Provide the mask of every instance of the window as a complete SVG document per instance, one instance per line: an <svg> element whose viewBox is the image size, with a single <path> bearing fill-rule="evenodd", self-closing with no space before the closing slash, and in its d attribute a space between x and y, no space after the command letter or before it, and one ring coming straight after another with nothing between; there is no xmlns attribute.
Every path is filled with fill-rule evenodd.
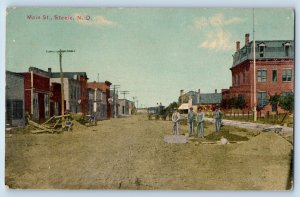
<svg viewBox="0 0 300 197"><path fill-rule="evenodd" d="M49 104L49 96L50 95L46 94L44 96L45 112L45 118L49 118L50 117Z"/></svg>
<svg viewBox="0 0 300 197"><path fill-rule="evenodd" d="M257 73L257 81L260 82L266 82L267 80L267 70L258 70Z"/></svg>
<svg viewBox="0 0 300 197"><path fill-rule="evenodd" d="M238 75L237 79L238 77L238 81L237 84L240 85L240 75Z"/></svg>
<svg viewBox="0 0 300 197"><path fill-rule="evenodd" d="M282 92L282 96L290 96L292 93L293 92Z"/></svg>
<svg viewBox="0 0 300 197"><path fill-rule="evenodd" d="M272 80L273 82L277 82L277 70L272 70Z"/></svg>
<svg viewBox="0 0 300 197"><path fill-rule="evenodd" d="M243 84L246 84L245 74L245 70L243 73Z"/></svg>
<svg viewBox="0 0 300 197"><path fill-rule="evenodd" d="M55 116L59 115L59 104L56 100L54 103L54 115L57 115Z"/></svg>
<svg viewBox="0 0 300 197"><path fill-rule="evenodd" d="M22 119L23 117L23 101L21 100L16 100L12 101L12 118L15 119Z"/></svg>
<svg viewBox="0 0 300 197"><path fill-rule="evenodd" d="M258 102L258 106L261 107L263 107L267 105L267 92L258 92L257 96L258 98L257 97Z"/></svg>
<svg viewBox="0 0 300 197"><path fill-rule="evenodd" d="M283 72L282 77L282 81L292 81L292 70L290 69L284 69Z"/></svg>
<svg viewBox="0 0 300 197"><path fill-rule="evenodd" d="M260 46L259 49L259 51L260 57L264 57L264 46Z"/></svg>
<svg viewBox="0 0 300 197"><path fill-rule="evenodd" d="M235 76L233 74L232 81L233 87L235 84Z"/></svg>
<svg viewBox="0 0 300 197"><path fill-rule="evenodd" d="M38 120L39 118L39 108L38 97L38 93L34 93L33 96L33 113L32 111L33 115L33 119L34 119Z"/></svg>
<svg viewBox="0 0 300 197"><path fill-rule="evenodd" d="M285 56L287 56L288 58L289 54L289 49L290 47L289 46L285 46Z"/></svg>
<svg viewBox="0 0 300 197"><path fill-rule="evenodd" d="M285 55L287 58L290 54L290 52L291 44L288 42L284 44L284 49Z"/></svg>

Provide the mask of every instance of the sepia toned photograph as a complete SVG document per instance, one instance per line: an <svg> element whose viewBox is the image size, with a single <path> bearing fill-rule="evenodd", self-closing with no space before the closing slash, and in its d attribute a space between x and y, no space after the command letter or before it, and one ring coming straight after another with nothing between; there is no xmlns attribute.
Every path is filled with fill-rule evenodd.
<svg viewBox="0 0 300 197"><path fill-rule="evenodd" d="M243 190L293 191L294 183L294 142L295 24L294 10L289 8L105 8L31 7L7 7L6 14L5 104L5 185L10 189L60 189L125 190Z"/></svg>

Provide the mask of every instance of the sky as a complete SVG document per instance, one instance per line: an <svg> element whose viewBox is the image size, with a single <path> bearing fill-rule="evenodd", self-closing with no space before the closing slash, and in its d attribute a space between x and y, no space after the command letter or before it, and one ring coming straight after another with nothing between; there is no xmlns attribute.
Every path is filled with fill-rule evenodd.
<svg viewBox="0 0 300 197"><path fill-rule="evenodd" d="M86 72L90 81L98 81L98 75L101 82L107 80L116 85L120 85L120 91L128 91L131 93L125 97L129 99L137 97L140 107L149 107L161 103L166 106L170 103L178 100L179 92L183 88L185 92L199 89L203 93L210 93L228 88L231 84L231 76L232 56L235 51L235 41L241 41L241 47L244 47L244 37L246 33L250 33L250 40L253 40L253 9L181 8L14 8L7 9L6 28L6 70L18 72L26 72L31 65L46 70L51 67L54 72L59 72L59 60L57 54L46 53L46 50L75 50L75 53L63 53L63 71L70 72ZM292 9L268 9L256 8L254 12L255 40L294 40L294 13ZM54 16L73 17L75 20L56 20ZM79 16L85 19L79 21Z"/></svg>

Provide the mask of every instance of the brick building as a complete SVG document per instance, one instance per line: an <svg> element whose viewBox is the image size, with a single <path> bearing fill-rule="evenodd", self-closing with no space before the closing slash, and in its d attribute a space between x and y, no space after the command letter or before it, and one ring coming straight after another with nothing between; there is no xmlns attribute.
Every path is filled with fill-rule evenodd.
<svg viewBox="0 0 300 197"><path fill-rule="evenodd" d="M190 91L186 93L184 93L184 90L180 90L180 95L178 99L179 103L179 109L183 109L186 110L190 108L192 106L195 112L199 106L200 107L205 111L215 110L215 106L220 105L222 98L222 94L217 92L217 90L216 88L214 93L201 93L199 88L198 91Z"/></svg>
<svg viewBox="0 0 300 197"><path fill-rule="evenodd" d="M25 121L24 117L25 113L24 108L24 78L22 74L6 71L6 122L7 126L11 126L15 127L19 126L22 127L25 125Z"/></svg>
<svg viewBox="0 0 300 197"><path fill-rule="evenodd" d="M25 111L31 114L31 118L36 121L41 122L50 117L50 97L51 93L50 88L50 81L49 77L46 72L36 68L32 67L30 67L28 72L24 73L23 72L24 80L24 84L25 106Z"/></svg>
<svg viewBox="0 0 300 197"><path fill-rule="evenodd" d="M71 111L69 112L75 113L82 112L83 114L87 114L88 112L88 99L87 82L88 78L86 74L86 72L63 72L64 90L64 94L66 105L66 110ZM53 83L61 83L60 72L52 72L51 68L48 68L48 75L50 78L50 82Z"/></svg>
<svg viewBox="0 0 300 197"><path fill-rule="evenodd" d="M53 82L52 84L51 82L51 89L50 106L50 115L53 116L61 115L61 105L62 107L61 98L61 85L62 84ZM64 109L66 112L66 105L65 103L65 109Z"/></svg>
<svg viewBox="0 0 300 197"><path fill-rule="evenodd" d="M256 84L257 106L261 111L262 114L278 110L279 113L284 111L280 107L268 105L268 100L270 96L279 95L284 95L294 91L294 40L260 40L256 42L255 50L256 52ZM236 51L233 56L233 63L231 69L230 67L232 78L232 86L228 89L222 89L222 100L227 101L235 97L242 97L245 101L245 109L252 110L255 105L253 95L254 78L253 61L253 41L249 42L249 34L245 34L245 46L240 49L240 42L236 41Z"/></svg>
<svg viewBox="0 0 300 197"><path fill-rule="evenodd" d="M106 97L106 93L101 90L101 89L97 87L96 82L92 82L94 83L88 83L88 96L89 94L88 100L89 98L88 105L88 110L89 114L92 114L96 116L94 117L98 120L106 119L107 117L107 106Z"/></svg>
<svg viewBox="0 0 300 197"><path fill-rule="evenodd" d="M106 108L106 112L107 118L111 118L112 117L111 104L113 104L109 101L111 100L110 97L111 93L110 90L110 86L112 83L108 81L104 81L106 82L91 82L87 83L88 88L93 89L98 89L102 91L105 96Z"/></svg>

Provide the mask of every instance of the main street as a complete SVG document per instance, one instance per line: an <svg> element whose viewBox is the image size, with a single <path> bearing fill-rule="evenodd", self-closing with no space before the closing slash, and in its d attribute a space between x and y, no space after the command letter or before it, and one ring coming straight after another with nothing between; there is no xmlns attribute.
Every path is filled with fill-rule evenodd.
<svg viewBox="0 0 300 197"><path fill-rule="evenodd" d="M191 139L188 144L168 144L164 142L164 135L171 135L172 125L171 121L153 120L148 120L146 116L138 115L125 118L114 119L98 122L97 126L88 127L80 126L75 126L73 131L59 134L31 134L24 131L13 132L6 134L6 155L5 182L10 188L85 189L189 189L211 190L215 189L228 190L246 190L253 189L282 190L290 188L290 166L292 145L280 136L274 133L268 133L251 130L239 129L225 125L222 129L239 136L248 137L249 141L242 141L225 145L221 145L217 143L209 144L200 143L208 139L214 133L214 125L206 122L205 129L205 140ZM181 132L186 133L187 125L181 125Z"/></svg>

